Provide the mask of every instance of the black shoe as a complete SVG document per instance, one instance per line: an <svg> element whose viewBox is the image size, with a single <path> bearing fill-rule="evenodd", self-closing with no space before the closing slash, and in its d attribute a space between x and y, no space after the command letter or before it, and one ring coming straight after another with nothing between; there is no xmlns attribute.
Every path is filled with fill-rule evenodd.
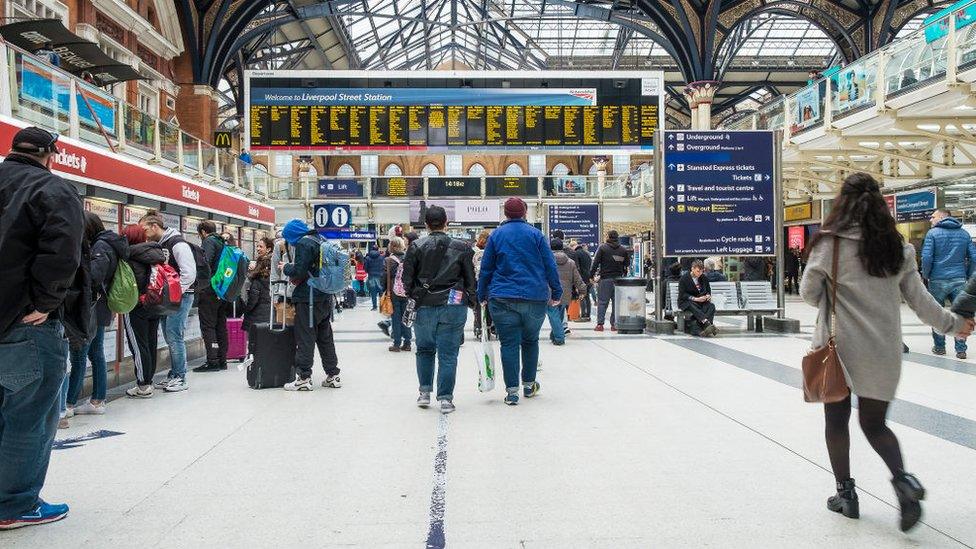
<svg viewBox="0 0 976 549"><path fill-rule="evenodd" d="M941 356L946 354L945 348L933 347L931 352L935 355Z"/></svg>
<svg viewBox="0 0 976 549"><path fill-rule="evenodd" d="M917 478L910 474L902 472L897 475L891 481L899 500L901 513L900 524L900 531L906 532L913 528L920 520L922 512L920 501L924 499L925 491Z"/></svg>
<svg viewBox="0 0 976 549"><path fill-rule="evenodd" d="M956 358L960 360L964 360L967 359L967 353L965 352L957 352L956 354Z"/></svg>
<svg viewBox="0 0 976 549"><path fill-rule="evenodd" d="M907 344L903 343L903 353L907 354L908 353L910 352L909 347L908 348Z"/></svg>
<svg viewBox="0 0 976 549"><path fill-rule="evenodd" d="M192 369L195 372L210 372L217 371L221 370L219 363L210 363L208 362L201 366Z"/></svg>
<svg viewBox="0 0 976 549"><path fill-rule="evenodd" d="M405 344L401 347L401 351L406 352L410 352L412 349L410 344Z"/></svg>
<svg viewBox="0 0 976 549"><path fill-rule="evenodd" d="M385 322L387 321L381 321L376 324L385 335L386 337L390 337L390 325Z"/></svg>
<svg viewBox="0 0 976 549"><path fill-rule="evenodd" d="M859 518L859 503L857 494L855 488L855 480L851 478L837 483L837 494L827 499L827 506L829 510L840 513L849 518L855 519Z"/></svg>
<svg viewBox="0 0 976 549"><path fill-rule="evenodd" d="M227 361L225 360L221 360L218 366L218 370L219 370L223 371L228 369Z"/></svg>

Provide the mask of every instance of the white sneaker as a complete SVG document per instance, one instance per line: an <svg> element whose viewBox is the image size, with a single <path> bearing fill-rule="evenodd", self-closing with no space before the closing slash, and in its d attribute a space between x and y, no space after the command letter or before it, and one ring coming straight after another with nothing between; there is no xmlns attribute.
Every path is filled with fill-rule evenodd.
<svg viewBox="0 0 976 549"><path fill-rule="evenodd" d="M452 401L448 400L440 400L440 410L442 414L449 414L455 411L456 408Z"/></svg>
<svg viewBox="0 0 976 549"><path fill-rule="evenodd" d="M189 387L185 379L177 377L169 380L168 384L163 388L167 392L179 392L187 390Z"/></svg>
<svg viewBox="0 0 976 549"><path fill-rule="evenodd" d="M429 392L421 392L417 400L417 405L422 408L426 408L430 405L431 401L431 397Z"/></svg>
<svg viewBox="0 0 976 549"><path fill-rule="evenodd" d="M164 390L169 385L173 378L167 377L155 382L153 385L155 389Z"/></svg>
<svg viewBox="0 0 976 549"><path fill-rule="evenodd" d="M73 417L75 415L75 411L74 408L69 406L68 408L67 406L63 417L66 419Z"/></svg>
<svg viewBox="0 0 976 549"><path fill-rule="evenodd" d="M104 415L106 412L106 408L104 403L100 403L99 405L93 405L89 400L84 403L76 407L75 412L76 415Z"/></svg>
<svg viewBox="0 0 976 549"><path fill-rule="evenodd" d="M341 385L341 380L339 375L334 375L336 376L331 376L327 377L327 379L322 382L322 387L329 388L341 388L342 384Z"/></svg>
<svg viewBox="0 0 976 549"><path fill-rule="evenodd" d="M143 387L135 386L125 391L125 393L128 397L133 398L151 398L153 395L153 387L150 385Z"/></svg>
<svg viewBox="0 0 976 549"><path fill-rule="evenodd" d="M296 377L295 381L291 382L285 384L283 388L287 391L313 391L313 386L311 380L311 378L303 379L297 376Z"/></svg>

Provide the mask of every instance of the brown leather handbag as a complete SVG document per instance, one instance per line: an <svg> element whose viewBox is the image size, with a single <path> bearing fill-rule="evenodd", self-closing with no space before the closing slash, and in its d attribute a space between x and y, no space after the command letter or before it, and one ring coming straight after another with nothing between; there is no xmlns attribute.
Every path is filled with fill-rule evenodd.
<svg viewBox="0 0 976 549"><path fill-rule="evenodd" d="M387 317L392 317L394 308L393 309L392 295L391 274L387 268L387 277L386 291L380 296L379 309L381 314Z"/></svg>
<svg viewBox="0 0 976 549"><path fill-rule="evenodd" d="M834 236L833 241L832 269L830 279L830 336L825 346L810 351L802 360L804 400L808 402L833 403L842 401L847 398L850 393L844 374L843 365L837 352L835 340L837 283L837 278L840 243L838 237Z"/></svg>

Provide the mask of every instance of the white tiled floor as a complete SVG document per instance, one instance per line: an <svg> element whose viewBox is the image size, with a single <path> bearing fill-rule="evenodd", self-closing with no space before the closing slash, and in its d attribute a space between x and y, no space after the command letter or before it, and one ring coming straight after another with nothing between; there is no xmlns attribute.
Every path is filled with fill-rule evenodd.
<svg viewBox="0 0 976 549"><path fill-rule="evenodd" d="M777 372L795 369L809 342L800 337L750 336L732 330L712 341L598 334L573 324L574 332L564 348L543 343L542 395L511 409L501 404L502 391L478 394L471 344L461 349L456 413L446 419L445 545L449 547L825 547L952 547L976 545L976 468L975 375L907 362L900 398L913 403L903 424L895 423L909 466L929 488L925 524L906 536L897 531L895 501L883 466L853 425L853 464L861 491L862 519L854 522L826 511L824 501L834 487L822 439L820 407L804 404L798 389L746 369L741 360L748 355ZM72 504L71 517L53 525L0 534L2 547L423 547L427 542L440 415L414 407L416 381L413 354L388 354L374 314L362 308L346 312L335 328L345 388L302 394L247 389L242 371L194 375L190 392L139 401L114 400L105 417L80 417L59 440L104 429L126 433L55 452L44 497ZM913 315L906 313L906 340L916 353L927 353L932 342ZM918 410L956 429L947 437L910 427ZM792 301L788 311L809 329L814 311Z"/></svg>

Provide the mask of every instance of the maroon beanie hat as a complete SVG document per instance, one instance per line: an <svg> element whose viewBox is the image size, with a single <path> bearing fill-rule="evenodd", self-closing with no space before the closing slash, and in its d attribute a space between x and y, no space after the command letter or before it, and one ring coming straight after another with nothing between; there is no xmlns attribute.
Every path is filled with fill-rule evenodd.
<svg viewBox="0 0 976 549"><path fill-rule="evenodd" d="M504 212L507 219L519 219L525 217L527 210L527 205L521 198L513 197L507 200L504 205Z"/></svg>

